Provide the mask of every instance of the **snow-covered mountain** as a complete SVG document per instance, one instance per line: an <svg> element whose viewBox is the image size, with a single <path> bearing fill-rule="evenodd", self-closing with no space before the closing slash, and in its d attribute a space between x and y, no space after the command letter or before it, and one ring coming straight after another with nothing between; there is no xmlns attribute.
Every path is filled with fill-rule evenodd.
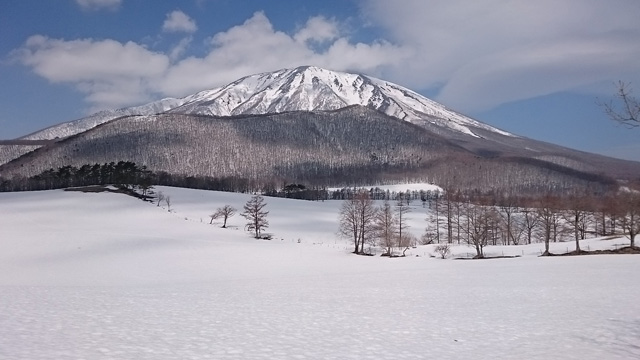
<svg viewBox="0 0 640 360"><path fill-rule="evenodd" d="M287 69L247 76L222 87L210 90L205 90L180 99L170 98L160 100L144 105L114 110L103 111L82 119L57 125L27 136L22 139L36 140L62 138L79 133L111 120L128 115L150 115L164 112L221 116L278 113L293 111L319 111L334 110L353 105L362 105L382 112L388 115L417 124L427 124L432 128L440 128L478 138L477 129L507 136L513 135L460 114L413 91L392 83L364 75L333 71L311 66L303 66L292 69Z"/></svg>
<svg viewBox="0 0 640 360"><path fill-rule="evenodd" d="M458 113L403 87L370 77L306 66L244 77L223 87L204 91L179 99L168 98L140 106L102 112L82 119L52 127L26 137L21 140L59 139L50 142L0 143L0 177L33 176L52 168L126 160L143 164L153 171L192 176L240 178L263 183L277 179L293 179L322 186L363 182L389 182L401 175L405 179L437 181L464 189L519 191L550 191L578 186L605 187L614 184L615 179L637 179L640 173L640 164L581 152L507 133ZM600 175L607 172L611 178Z"/></svg>
<svg viewBox="0 0 640 360"><path fill-rule="evenodd" d="M169 111L176 113L227 116L234 115L276 113L296 111L336 110L351 105L362 105L382 112L394 117L411 122L420 122L428 120L439 126L477 137L472 128L478 128L506 135L510 134L460 114L413 91L392 83L363 75L333 71L311 66L304 66L293 69L285 69L277 71L247 76L218 89L203 91L184 99L184 104Z"/></svg>

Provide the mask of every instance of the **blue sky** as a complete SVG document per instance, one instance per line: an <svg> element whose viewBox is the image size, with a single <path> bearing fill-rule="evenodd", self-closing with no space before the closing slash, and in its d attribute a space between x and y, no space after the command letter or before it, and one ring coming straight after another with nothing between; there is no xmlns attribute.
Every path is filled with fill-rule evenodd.
<svg viewBox="0 0 640 360"><path fill-rule="evenodd" d="M494 0L477 1L463 0L307 0L193 0L171 1L139 0L3 0L0 21L0 139L15 138L61 122L73 120L102 109L135 105L165 97L179 97L225 84L245 75L301 65L316 65L334 70L359 72L404 85L469 116L511 132L581 150L640 161L640 129L630 130L611 122L597 103L610 100L618 80L632 83L640 91L640 0L554 0L526 1Z"/></svg>

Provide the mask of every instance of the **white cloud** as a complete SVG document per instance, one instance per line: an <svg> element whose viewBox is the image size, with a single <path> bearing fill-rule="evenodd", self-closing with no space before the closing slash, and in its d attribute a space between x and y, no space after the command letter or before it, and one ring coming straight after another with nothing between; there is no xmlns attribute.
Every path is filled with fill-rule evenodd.
<svg viewBox="0 0 640 360"><path fill-rule="evenodd" d="M105 9L114 10L118 8L121 4L123 0L75 0L77 4L81 6L84 10L94 10Z"/></svg>
<svg viewBox="0 0 640 360"><path fill-rule="evenodd" d="M179 32L192 33L196 31L197 27L195 21L183 12L178 10L168 13L161 29L165 32Z"/></svg>
<svg viewBox="0 0 640 360"><path fill-rule="evenodd" d="M311 28L318 29L316 20L308 22L306 26L291 35L275 30L263 12L258 12L242 24L215 35L211 41L213 47L204 58L190 57L179 62L170 69L166 77L162 79L160 86L164 94L175 95L184 94L224 84L250 74L284 68L310 64L337 70L351 70L374 74L381 74L387 67L402 61L402 54L391 44L384 42L372 44L350 43L348 39L337 34L331 36L332 40L327 37L326 24L321 25L322 31L316 32ZM325 50L319 50L301 39L322 39L328 43Z"/></svg>
<svg viewBox="0 0 640 360"><path fill-rule="evenodd" d="M301 29L295 34L294 39L299 42L314 41L320 43L336 39L339 35L338 25L336 21L327 19L321 16L317 16L309 19L303 28Z"/></svg>
<svg viewBox="0 0 640 360"><path fill-rule="evenodd" d="M153 52L133 42L122 43L112 40L98 40L86 39L67 41L37 35L29 38L23 47L15 52L14 56L25 65L31 67L35 73L55 83L71 83L87 95L86 100L90 102L94 108L116 107L135 104L147 100L153 91L148 80L164 75L169 65L169 60L166 55Z"/></svg>
<svg viewBox="0 0 640 360"><path fill-rule="evenodd" d="M407 0L390 1L382 0L365 0L363 8L368 18L388 31L391 41L413 55L413 60L393 69L388 78L416 89L422 89L442 87L438 100L463 111L474 111L492 108L502 103L585 87L599 83L608 84L606 91L610 91L610 81L617 79L640 80L640 42L640 22L636 19L640 11L640 2L633 0L613 0L605 2L594 0L542 0L533 2L501 0L474 2L463 0L437 1Z"/></svg>
<svg viewBox="0 0 640 360"><path fill-rule="evenodd" d="M263 12L258 12L241 24L213 35L203 56L184 57L193 39L190 34L164 53L154 52L137 43L87 39L69 41L39 36L32 36L16 53L22 63L32 68L35 73L53 82L72 84L85 93L87 101L97 107L130 105L156 96L183 96L197 91L222 85L249 74L302 65L315 65L337 70L361 72L393 81L416 90L439 90L436 100L467 113L489 109L505 103L563 91L601 91L609 95L612 82L619 79L640 84L640 22L636 19L640 10L640 2L636 0L541 0L534 2L495 0L472 2L465 0L434 1L412 0L362 0L363 21L386 30L385 39L362 43L352 41L338 21L320 16L312 17L293 33L277 31ZM168 13L162 30L192 33L197 29L195 22L181 11ZM99 7L118 6L122 0L76 0L83 6Z"/></svg>
<svg viewBox="0 0 640 360"><path fill-rule="evenodd" d="M180 58L184 54L191 43L192 41L192 37L186 37L182 39L170 50L169 57L172 61L174 61Z"/></svg>
<svg viewBox="0 0 640 360"><path fill-rule="evenodd" d="M387 42L382 41L369 44L350 42L348 38L340 34L336 23L319 17L310 19L305 26L290 34L275 30L267 17L259 11L242 24L216 34L210 40L210 49L205 56L180 58L192 39L187 37L166 53L153 52L138 44L131 42L123 43L113 40L95 40L91 39L71 40L52 39L41 35L32 36L15 54L19 61L32 68L35 73L53 82L71 84L86 94L86 99L94 109L125 106L143 102L157 95L180 97L205 89L217 87L246 75L302 65L315 65L337 70L356 71L380 76L390 68L397 67L405 60L406 52ZM323 43L322 50L314 46L319 42Z"/></svg>

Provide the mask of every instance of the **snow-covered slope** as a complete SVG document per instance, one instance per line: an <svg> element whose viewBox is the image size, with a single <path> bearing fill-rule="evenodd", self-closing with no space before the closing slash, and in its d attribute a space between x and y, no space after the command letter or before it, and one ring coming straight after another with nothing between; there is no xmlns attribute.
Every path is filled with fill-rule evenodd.
<svg viewBox="0 0 640 360"><path fill-rule="evenodd" d="M506 135L510 134L467 117L449 109L442 105L408 89L392 83L363 75L333 71L311 66L304 66L293 69L286 69L244 77L219 89L204 91L184 99L184 104L169 111L179 113L227 116L231 115L275 113L290 111L334 110L351 105L361 105L381 111L391 116L411 122L430 121L436 125L477 137L473 131L474 127Z"/></svg>
<svg viewBox="0 0 640 360"><path fill-rule="evenodd" d="M33 140L61 138L82 132L108 121L127 115L150 115L165 112L222 116L249 114L262 114L295 111L315 111L334 110L353 105L361 105L378 110L396 118L420 124L426 122L431 125L475 137L481 137L474 132L475 128L507 136L511 134L460 114L415 92L395 84L364 75L333 71L311 66L303 66L293 69L287 69L247 76L222 87L203 91L179 99L169 98L134 107L99 112L88 117L54 126L24 137Z"/></svg>
<svg viewBox="0 0 640 360"><path fill-rule="evenodd" d="M144 105L113 110L105 110L91 115L87 117L53 126L23 137L20 139L31 140L44 140L49 139L62 138L80 133L95 127L106 122L116 119L123 116L134 115L151 115L165 112L184 103L185 99L166 98L161 100L155 101Z"/></svg>
<svg viewBox="0 0 640 360"><path fill-rule="evenodd" d="M25 360L66 359L230 359L625 359L639 359L640 293L640 263L635 255L615 255L541 258L536 256L543 244L493 248L489 251L514 251L523 258L473 261L440 260L426 256L431 246L420 246L407 258L362 257L349 254L350 247L335 236L340 201L314 202L266 198L273 241L254 241L242 229L244 221L238 214L229 220L230 229L220 229L220 224L208 225L208 215L226 203L240 209L250 195L169 188L158 188L172 198L172 211L119 194L89 194L55 191L0 193L0 359ZM409 215L412 232L421 233L426 210L417 205ZM617 244L629 244L624 239L583 241L583 248ZM572 243L553 243L553 251L563 251Z"/></svg>

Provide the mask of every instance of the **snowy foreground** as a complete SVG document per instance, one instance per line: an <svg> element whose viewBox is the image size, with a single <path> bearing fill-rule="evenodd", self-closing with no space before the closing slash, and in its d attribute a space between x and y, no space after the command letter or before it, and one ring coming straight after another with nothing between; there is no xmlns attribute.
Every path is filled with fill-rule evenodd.
<svg viewBox="0 0 640 360"><path fill-rule="evenodd" d="M119 194L88 194L57 191L0 194L0 359L634 359L640 356L640 256L626 255L542 258L535 256L541 245L490 249L486 252L525 254L521 258L472 261L434 259L429 246L417 247L408 258L361 257L348 254L352 247L336 237L339 202L310 202L267 198L273 241L255 241L242 231L243 219L236 215L230 220L231 230L208 224L208 215L225 203L241 208L249 195L165 188L159 189L171 197L172 211ZM412 229L417 235L424 229L424 212L417 203L412 216ZM625 243L625 239L607 240L587 240L582 247L605 248ZM571 244L554 244L560 253ZM471 250L460 247L454 251L461 254Z"/></svg>

